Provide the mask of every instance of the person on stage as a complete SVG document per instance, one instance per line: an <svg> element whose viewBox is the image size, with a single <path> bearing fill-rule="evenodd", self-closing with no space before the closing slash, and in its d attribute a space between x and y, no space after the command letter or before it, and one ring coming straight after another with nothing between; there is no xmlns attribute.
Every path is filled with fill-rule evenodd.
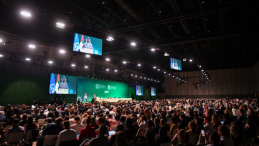
<svg viewBox="0 0 259 146"><path fill-rule="evenodd" d="M87 93L85 93L84 100L84 102L87 102Z"/></svg>
<svg viewBox="0 0 259 146"><path fill-rule="evenodd" d="M68 83L67 85L65 76L63 76L62 81L59 86L59 89L68 89Z"/></svg>

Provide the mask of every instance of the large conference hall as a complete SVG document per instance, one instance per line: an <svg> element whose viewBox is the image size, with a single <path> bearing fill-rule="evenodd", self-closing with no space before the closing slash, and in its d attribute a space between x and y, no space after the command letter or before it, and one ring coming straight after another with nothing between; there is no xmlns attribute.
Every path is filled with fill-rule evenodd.
<svg viewBox="0 0 259 146"><path fill-rule="evenodd" d="M259 146L259 141L259 42L259 0L103 0L0 0L0 135L0 146L104 146Z"/></svg>

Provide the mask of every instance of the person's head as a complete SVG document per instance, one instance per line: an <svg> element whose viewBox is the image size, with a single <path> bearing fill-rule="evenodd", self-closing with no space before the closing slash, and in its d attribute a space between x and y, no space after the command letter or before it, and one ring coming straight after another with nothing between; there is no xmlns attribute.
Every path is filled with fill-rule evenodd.
<svg viewBox="0 0 259 146"><path fill-rule="evenodd" d="M125 116L121 116L120 118L120 122L123 123L125 122L126 118Z"/></svg>
<svg viewBox="0 0 259 146"><path fill-rule="evenodd" d="M8 104L6 108L7 108L10 112L13 108L11 104Z"/></svg>
<svg viewBox="0 0 259 146"><path fill-rule="evenodd" d="M185 115L183 114L180 115L180 120L184 120L185 119Z"/></svg>
<svg viewBox="0 0 259 146"><path fill-rule="evenodd" d="M64 120L64 125L63 125L65 129L69 128L70 127L70 123L67 119L65 122Z"/></svg>
<svg viewBox="0 0 259 146"><path fill-rule="evenodd" d="M87 43L90 43L90 38L88 38L86 39Z"/></svg>
<svg viewBox="0 0 259 146"><path fill-rule="evenodd" d="M52 123L53 119L49 117L47 119L47 123Z"/></svg>
<svg viewBox="0 0 259 146"><path fill-rule="evenodd" d="M152 128L154 124L153 125L153 121L149 120L148 119L147 126L148 128Z"/></svg>
<svg viewBox="0 0 259 146"><path fill-rule="evenodd" d="M55 119L56 123L57 124L58 124L62 125L63 121L63 118L59 117Z"/></svg>
<svg viewBox="0 0 259 146"><path fill-rule="evenodd" d="M214 146L219 146L220 144L220 136L216 133L212 133L209 138L209 142Z"/></svg>
<svg viewBox="0 0 259 146"><path fill-rule="evenodd" d="M116 132L121 131L125 130L124 129L124 126L122 124L118 124L120 125L117 125Z"/></svg>
<svg viewBox="0 0 259 146"><path fill-rule="evenodd" d="M28 123L33 123L33 116L29 115L28 118Z"/></svg>
<svg viewBox="0 0 259 146"><path fill-rule="evenodd" d="M188 142L189 138L188 132L187 134L184 129L180 129L182 130L178 131L177 135L180 142L181 143L183 143Z"/></svg>
<svg viewBox="0 0 259 146"><path fill-rule="evenodd" d="M99 117L98 120L98 124L97 122L98 126L99 126L104 124L105 122L105 118L103 117Z"/></svg>
<svg viewBox="0 0 259 146"><path fill-rule="evenodd" d="M166 121L163 119L161 119L160 122L160 126L163 127L166 125Z"/></svg>
<svg viewBox="0 0 259 146"><path fill-rule="evenodd" d="M154 124L157 126L159 126L160 122L160 120L157 116L154 120Z"/></svg>
<svg viewBox="0 0 259 146"><path fill-rule="evenodd" d="M117 109L116 112L119 116L120 114L121 113L119 109Z"/></svg>
<svg viewBox="0 0 259 146"><path fill-rule="evenodd" d="M110 113L108 116L108 119L112 119L112 115Z"/></svg>
<svg viewBox="0 0 259 146"><path fill-rule="evenodd" d="M62 80L62 82L65 82L65 77L63 77Z"/></svg>
<svg viewBox="0 0 259 146"><path fill-rule="evenodd" d="M242 109L239 110L239 115L244 115L244 110Z"/></svg>
<svg viewBox="0 0 259 146"><path fill-rule="evenodd" d="M197 130L196 125L194 121L190 121L188 125L188 129L193 133L197 133Z"/></svg>
<svg viewBox="0 0 259 146"><path fill-rule="evenodd" d="M210 121L209 117L204 117L203 125L204 124L211 122Z"/></svg>
<svg viewBox="0 0 259 146"><path fill-rule="evenodd" d="M238 127L239 126L234 125L230 127L230 133L234 136L235 136L239 135L240 131Z"/></svg>
<svg viewBox="0 0 259 146"><path fill-rule="evenodd" d="M130 118L129 117L126 121L126 123L127 127L131 127L133 124L133 120Z"/></svg>
<svg viewBox="0 0 259 146"><path fill-rule="evenodd" d="M13 126L14 125L18 125L20 120L17 118L16 118L12 119Z"/></svg>
<svg viewBox="0 0 259 146"><path fill-rule="evenodd" d="M91 126L94 127L96 126L95 117L96 116L91 116Z"/></svg>
<svg viewBox="0 0 259 146"><path fill-rule="evenodd" d="M86 118L86 126L90 126L91 122L91 117L89 116L87 117Z"/></svg>
<svg viewBox="0 0 259 146"><path fill-rule="evenodd" d="M99 128L98 133L100 135L104 135L107 131L107 127L105 125L101 125Z"/></svg>
<svg viewBox="0 0 259 146"><path fill-rule="evenodd" d="M228 128L224 125L220 125L218 128L218 134L222 137L223 136L227 138L228 136L229 138L229 132Z"/></svg>
<svg viewBox="0 0 259 146"><path fill-rule="evenodd" d="M26 113L25 112L22 116L23 121L24 120L27 120L27 116L28 117Z"/></svg>
<svg viewBox="0 0 259 146"><path fill-rule="evenodd" d="M123 131L118 131L120 132L117 132L116 136L116 140L115 145L118 146L129 146L129 144L128 144L126 136Z"/></svg>
<svg viewBox="0 0 259 146"><path fill-rule="evenodd" d="M160 136L167 136L167 129L165 127L161 127L159 131Z"/></svg>
<svg viewBox="0 0 259 146"><path fill-rule="evenodd" d="M75 116L74 120L78 123L80 122L80 117L79 116Z"/></svg>

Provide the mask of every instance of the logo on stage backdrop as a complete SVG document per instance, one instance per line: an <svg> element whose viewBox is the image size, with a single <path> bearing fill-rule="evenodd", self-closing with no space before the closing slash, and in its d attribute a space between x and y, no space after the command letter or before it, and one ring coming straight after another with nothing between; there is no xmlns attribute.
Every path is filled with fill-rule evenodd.
<svg viewBox="0 0 259 146"><path fill-rule="evenodd" d="M95 85L96 89L106 89L111 90L112 89L116 89L116 87L114 86L108 85L107 87L104 85L97 84Z"/></svg>

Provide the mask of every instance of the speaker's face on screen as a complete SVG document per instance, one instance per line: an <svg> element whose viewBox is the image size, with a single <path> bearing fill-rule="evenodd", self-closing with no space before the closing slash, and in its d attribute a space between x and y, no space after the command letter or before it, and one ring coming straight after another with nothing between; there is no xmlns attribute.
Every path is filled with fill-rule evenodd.
<svg viewBox="0 0 259 146"><path fill-rule="evenodd" d="M90 43L90 39L88 37L87 42L88 43Z"/></svg>
<svg viewBox="0 0 259 146"><path fill-rule="evenodd" d="M65 78L62 78L62 81L65 82Z"/></svg>

